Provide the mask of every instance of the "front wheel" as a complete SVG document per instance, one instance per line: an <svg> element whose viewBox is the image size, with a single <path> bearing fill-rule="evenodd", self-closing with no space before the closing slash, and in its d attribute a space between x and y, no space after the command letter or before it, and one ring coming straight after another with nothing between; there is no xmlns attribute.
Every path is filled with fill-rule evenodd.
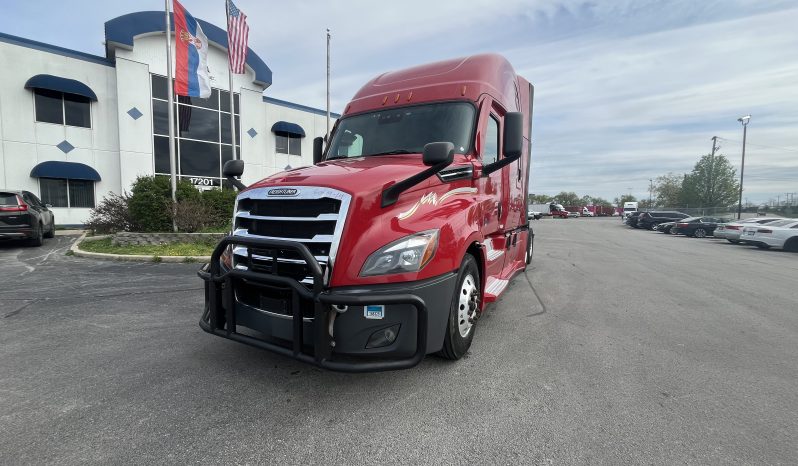
<svg viewBox="0 0 798 466"><path fill-rule="evenodd" d="M698 238L702 238L706 237L707 234L705 229L701 228L697 229L696 229L693 235Z"/></svg>
<svg viewBox="0 0 798 466"><path fill-rule="evenodd" d="M457 360L466 354L472 343L476 321L481 313L481 302L480 298L481 282L476 260L472 255L466 254L461 264L457 278L457 284L450 308L450 313L443 345L439 354L446 359Z"/></svg>
<svg viewBox="0 0 798 466"><path fill-rule="evenodd" d="M29 241L28 245L35 247L39 247L43 245L43 233L44 227L42 224L38 224L38 228L34 229L33 236Z"/></svg>

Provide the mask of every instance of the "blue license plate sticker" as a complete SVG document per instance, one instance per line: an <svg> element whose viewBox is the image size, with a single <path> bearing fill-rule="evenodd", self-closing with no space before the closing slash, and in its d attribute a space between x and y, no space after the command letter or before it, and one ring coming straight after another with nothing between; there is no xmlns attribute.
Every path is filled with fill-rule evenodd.
<svg viewBox="0 0 798 466"><path fill-rule="evenodd" d="M367 319L383 319L385 316L385 305L366 305L364 308L364 317Z"/></svg>

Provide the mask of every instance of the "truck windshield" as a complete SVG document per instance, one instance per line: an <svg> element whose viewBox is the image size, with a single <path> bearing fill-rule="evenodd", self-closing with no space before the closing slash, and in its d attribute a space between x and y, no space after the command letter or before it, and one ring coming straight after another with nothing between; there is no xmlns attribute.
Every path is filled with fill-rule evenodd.
<svg viewBox="0 0 798 466"><path fill-rule="evenodd" d="M426 144L432 142L453 142L456 153L465 153L470 149L474 124L475 110L472 104L465 102L449 102L388 109L344 118L339 122L327 154L326 160L342 158L398 154L421 153Z"/></svg>

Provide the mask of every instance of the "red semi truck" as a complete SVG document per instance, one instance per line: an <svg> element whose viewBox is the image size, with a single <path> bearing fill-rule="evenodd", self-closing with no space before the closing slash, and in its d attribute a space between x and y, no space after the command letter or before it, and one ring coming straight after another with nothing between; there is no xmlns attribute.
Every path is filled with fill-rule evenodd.
<svg viewBox="0 0 798 466"><path fill-rule="evenodd" d="M425 65L378 75L359 90L336 123L325 148L320 137L314 141L314 165L278 173L247 187L235 178L243 173L242 161L229 161L224 168L225 176L241 190L236 200L232 234L221 241L198 274L205 280L206 305L199 324L207 332L334 370L358 372L408 368L417 364L431 352L456 361L470 348L478 318L506 289L511 279L529 264L534 236L527 220L526 201L530 161L533 88L501 55L486 54Z"/></svg>

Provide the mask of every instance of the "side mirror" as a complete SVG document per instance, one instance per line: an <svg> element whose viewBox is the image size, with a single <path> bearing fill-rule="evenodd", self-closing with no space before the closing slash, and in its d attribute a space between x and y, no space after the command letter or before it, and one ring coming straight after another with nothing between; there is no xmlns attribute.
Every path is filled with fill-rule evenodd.
<svg viewBox="0 0 798 466"><path fill-rule="evenodd" d="M483 176L488 175L516 161L522 155L524 142L523 135L523 113L519 112L508 112L504 117L503 150L503 158L483 168Z"/></svg>
<svg viewBox="0 0 798 466"><path fill-rule="evenodd" d="M396 203L400 194L410 188L418 184L439 172L452 163L454 158L454 145L450 142L433 142L425 145L422 158L424 164L430 167L405 179L397 182L385 189L382 194L381 206L384 208Z"/></svg>
<svg viewBox="0 0 798 466"><path fill-rule="evenodd" d="M524 127L523 120L523 113L519 112L508 112L504 118L504 133L503 138L504 144L503 148L505 158L511 158L516 159L521 156L523 149L523 131Z"/></svg>
<svg viewBox="0 0 798 466"><path fill-rule="evenodd" d="M454 153L454 145L450 142L433 142L425 145L424 147L422 159L424 164L428 166L434 166L446 162L447 165L453 163Z"/></svg>
<svg viewBox="0 0 798 466"><path fill-rule="evenodd" d="M241 182L236 178L239 177L243 174L244 168L244 164L243 160L228 160L223 166L222 174L228 179L229 182L239 190L245 189L247 187Z"/></svg>
<svg viewBox="0 0 798 466"><path fill-rule="evenodd" d="M323 152L323 148L324 138L320 137L316 137L313 141L313 164L315 165L321 162Z"/></svg>

